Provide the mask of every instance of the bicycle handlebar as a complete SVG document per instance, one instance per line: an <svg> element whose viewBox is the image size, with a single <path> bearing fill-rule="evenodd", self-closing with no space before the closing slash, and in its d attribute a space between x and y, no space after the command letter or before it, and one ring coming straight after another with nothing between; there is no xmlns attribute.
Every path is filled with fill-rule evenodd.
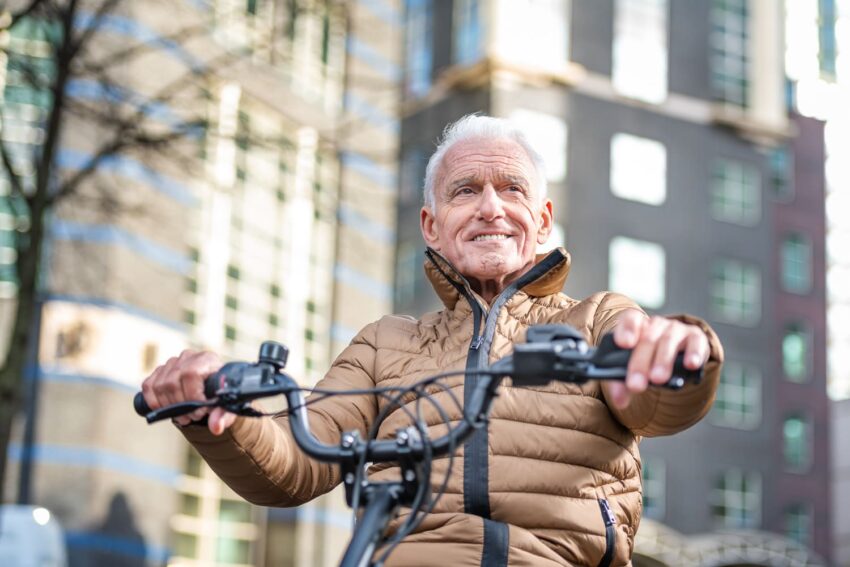
<svg viewBox="0 0 850 567"><path fill-rule="evenodd" d="M579 332L565 325L540 325L528 329L526 343L515 345L514 353L497 361L489 367L468 372L479 376L460 423L435 440L423 440L414 427L398 431L395 440L362 440L356 432L344 432L339 446L322 443L311 433L302 389L292 377L282 372L288 352L285 346L267 341L260 348L259 362L253 364L242 362L228 363L204 381L205 401L183 402L151 411L140 392L135 395L134 409L150 423L190 413L200 407L222 407L234 413L251 416L263 415L248 405L251 400L282 394L287 398L290 425L297 444L308 455L323 462L342 463L358 459L368 462L398 461L402 457L420 457L427 451L432 456L444 454L461 443L476 429L485 423L503 377L511 377L514 385L541 385L554 380L580 384L592 379L603 380L624 380L631 351L617 347L611 334L605 335L597 348L589 347ZM698 383L702 377L702 368L692 370L685 368L681 352L674 365L673 376L665 387L678 390L688 382Z"/></svg>

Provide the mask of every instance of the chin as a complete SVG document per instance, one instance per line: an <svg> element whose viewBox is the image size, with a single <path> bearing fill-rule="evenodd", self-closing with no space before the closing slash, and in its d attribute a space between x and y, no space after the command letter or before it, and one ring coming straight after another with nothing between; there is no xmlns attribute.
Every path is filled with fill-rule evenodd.
<svg viewBox="0 0 850 567"><path fill-rule="evenodd" d="M501 254L493 252L484 254L472 259L468 263L473 269L474 277L489 279L500 279L512 273L521 268L521 263L512 255Z"/></svg>

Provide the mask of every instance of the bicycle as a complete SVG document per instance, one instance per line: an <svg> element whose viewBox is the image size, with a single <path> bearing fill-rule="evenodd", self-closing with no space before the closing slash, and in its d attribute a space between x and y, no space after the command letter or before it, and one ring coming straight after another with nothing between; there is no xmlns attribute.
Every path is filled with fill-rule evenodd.
<svg viewBox="0 0 850 567"><path fill-rule="evenodd" d="M509 376L515 386L543 385L555 380L577 384L593 380L624 380L631 350L617 347L611 334L604 335L598 347L590 347L578 331L566 325L537 325L527 329L527 342L515 345L513 353L485 368L444 372L428 377L408 386L352 391L310 390L316 397L306 401L302 393L308 389L300 387L293 378L283 372L288 355L287 347L272 341L262 343L257 363L231 362L206 379L204 391L208 400L183 402L151 411L139 391L134 398L134 409L150 423L187 414L197 409L220 407L239 415L254 417L273 415L258 411L248 404L256 399L278 395L286 396L290 427L296 443L311 458L340 465L348 506L361 511L353 534L339 567L380 566L405 536L411 533L432 509L446 487L452 466L455 449L477 430L487 425L488 417L502 380ZM362 394L367 392L386 397L388 402L365 439L356 431L344 432L338 445L322 444L310 431L306 407L331 395ZM424 389L441 378L468 373L478 376L472 396L464 408L450 390L444 389L462 411L463 419L444 435L431 440L421 419L421 401L426 400L436 408L445 422L449 421L445 411ZM394 439L375 439L378 425L395 406L403 409L413 421L413 425L397 430ZM662 386L677 390L702 379L702 369L685 369L681 352L675 361L672 379ZM402 478L397 481L370 482L365 475L367 463L398 462ZM450 456L445 479L435 495L431 495L431 460L446 453ZM385 536L385 531L401 507L411 508L408 518L392 535ZM416 415L401 402L411 393L416 395ZM380 547L385 548L375 562L371 559Z"/></svg>

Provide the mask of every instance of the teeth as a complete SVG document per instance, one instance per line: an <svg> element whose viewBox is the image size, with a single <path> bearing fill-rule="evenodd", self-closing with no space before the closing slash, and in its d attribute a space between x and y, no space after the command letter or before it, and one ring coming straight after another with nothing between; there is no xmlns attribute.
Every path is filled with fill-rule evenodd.
<svg viewBox="0 0 850 567"><path fill-rule="evenodd" d="M491 235L481 235L474 237L474 241L497 240L503 240L508 238L508 235L500 234L493 234Z"/></svg>

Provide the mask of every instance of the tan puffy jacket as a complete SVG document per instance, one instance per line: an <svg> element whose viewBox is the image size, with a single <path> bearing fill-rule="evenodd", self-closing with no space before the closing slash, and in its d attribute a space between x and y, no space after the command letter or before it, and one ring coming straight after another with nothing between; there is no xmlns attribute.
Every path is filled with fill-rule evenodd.
<svg viewBox="0 0 850 567"><path fill-rule="evenodd" d="M702 384L675 392L654 387L634 399L625 411L607 404L601 386L593 381L582 386L559 383L521 388L504 384L492 410L489 427L476 433L458 450L445 492L431 515L392 553L388 565L484 566L629 565L641 513L641 467L638 446L639 437L671 434L695 424L711 408L723 353L715 333L698 318L676 317L702 327L710 339L711 355ZM425 270L446 308L418 319L390 315L365 327L340 355L319 387L333 389L359 389L412 383L439 371L486 365L511 352L513 343L523 341L527 326L545 323L565 323L579 329L593 345L614 326L620 312L637 306L623 295L601 292L579 302L560 292L569 271L569 256L560 248L539 261L533 269L510 286L488 306L438 253L428 250ZM214 437L203 427L186 427L182 431L221 478L248 501L267 506L295 506L328 491L340 482L339 469L307 458L294 444L285 420L239 418L222 437ZM325 442L337 444L342 432L357 429L364 434L386 402L372 395L335 397L310 406L310 424L315 434ZM378 438L389 438L408 421L403 412L396 410L381 425ZM426 403L423 409L433 438L446 432L441 417ZM437 459L432 470L432 485L442 484L449 459ZM461 415L445 392L435 394L453 421ZM372 468L372 479L398 478L397 467ZM460 400L465 393L463 376L444 381ZM615 524L606 528L604 508L612 509Z"/></svg>

